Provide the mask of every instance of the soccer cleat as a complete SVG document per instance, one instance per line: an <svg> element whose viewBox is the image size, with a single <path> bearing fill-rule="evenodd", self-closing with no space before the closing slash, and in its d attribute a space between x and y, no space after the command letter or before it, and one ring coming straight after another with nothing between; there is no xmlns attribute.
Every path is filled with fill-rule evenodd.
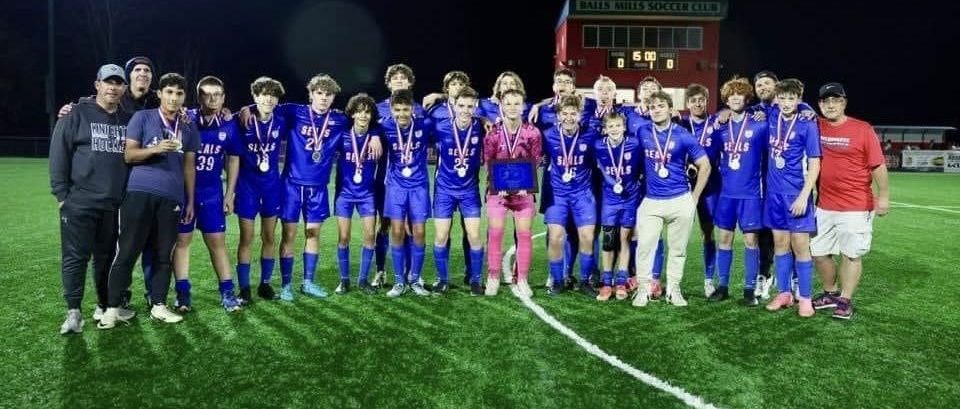
<svg viewBox="0 0 960 409"><path fill-rule="evenodd" d="M712 293L708 298L708 301L713 302L718 302L723 301L729 298L729 290L727 286L718 286Z"/></svg>
<svg viewBox="0 0 960 409"><path fill-rule="evenodd" d="M638 289L635 293L632 303L633 307L645 307L649 302L649 297L647 289Z"/></svg>
<svg viewBox="0 0 960 409"><path fill-rule="evenodd" d="M837 306L837 301L839 297L839 292L823 292L812 299L812 304L815 309L819 309L834 308Z"/></svg>
<svg viewBox="0 0 960 409"><path fill-rule="evenodd" d="M500 282L499 278L488 278L487 283L485 289L485 296L496 296L498 293Z"/></svg>
<svg viewBox="0 0 960 409"><path fill-rule="evenodd" d="M341 279L339 284L338 285L335 289L335 293L338 294L345 294L350 291L350 282L347 278L347 280Z"/></svg>
<svg viewBox="0 0 960 409"><path fill-rule="evenodd" d="M377 289L371 285L368 281L364 280L360 280L358 283L358 288L366 294L371 295L376 293Z"/></svg>
<svg viewBox="0 0 960 409"><path fill-rule="evenodd" d="M384 286L385 284L385 272L383 271L377 271L371 283L371 286L375 288L380 288Z"/></svg>
<svg viewBox="0 0 960 409"><path fill-rule="evenodd" d="M392 288L392 289L387 292L386 296L393 298L399 297L406 292L406 285L401 283L396 283Z"/></svg>
<svg viewBox="0 0 960 409"><path fill-rule="evenodd" d="M579 291L590 298L597 298L598 294L589 280L584 280L580 282L578 287Z"/></svg>
<svg viewBox="0 0 960 409"><path fill-rule="evenodd" d="M704 282L704 292L705 296L709 299L714 292L715 292L716 288L712 279L705 279Z"/></svg>
<svg viewBox="0 0 960 409"><path fill-rule="evenodd" d="M251 292L249 288L242 288L239 293L239 300L242 306L246 306L252 303L252 296Z"/></svg>
<svg viewBox="0 0 960 409"><path fill-rule="evenodd" d="M794 302L794 298L790 292L780 292L777 296L766 305L766 309L770 311L777 311L781 309L788 308L792 306Z"/></svg>
<svg viewBox="0 0 960 409"><path fill-rule="evenodd" d="M565 281L565 289L568 290L572 290L577 289L578 285L578 281L576 277L572 275L568 275Z"/></svg>
<svg viewBox="0 0 960 409"><path fill-rule="evenodd" d="M112 307L106 309L97 325L98 329L110 329L115 327L118 321L119 322L127 323L127 321L121 318L118 313L120 308Z"/></svg>
<svg viewBox="0 0 960 409"><path fill-rule="evenodd" d="M605 285L600 288L600 290L596 296L596 300L601 302L609 300L612 295L613 291L612 287L608 285Z"/></svg>
<svg viewBox="0 0 960 409"><path fill-rule="evenodd" d="M650 281L650 285L648 295L651 300L655 300L660 298L663 293L663 289L661 283L659 279L654 279Z"/></svg>
<svg viewBox="0 0 960 409"><path fill-rule="evenodd" d="M292 284L281 285L281 290L279 296L280 300L289 302L293 302L295 298L294 293L292 289Z"/></svg>
<svg viewBox="0 0 960 409"><path fill-rule="evenodd" d="M617 300L625 300L628 296L628 291L626 286L624 285L618 285L615 289L615 296Z"/></svg>
<svg viewBox="0 0 960 409"><path fill-rule="evenodd" d="M846 298L838 297L836 301L836 306L833 313L832 317L837 319L841 319L848 320L852 318L854 314L854 309L851 301Z"/></svg>
<svg viewBox="0 0 960 409"><path fill-rule="evenodd" d="M627 292L632 292L636 290L638 286L638 282L635 276L630 276L627 280L625 287L626 287Z"/></svg>
<svg viewBox="0 0 960 409"><path fill-rule="evenodd" d="M759 301L757 297L753 288L745 288L743 291L743 298L742 302L744 306L750 307L754 307L759 305Z"/></svg>
<svg viewBox="0 0 960 409"><path fill-rule="evenodd" d="M150 315L152 319L160 321L164 323L177 323L183 320L183 317L174 313L166 308L165 304L156 304L152 306L150 311Z"/></svg>
<svg viewBox="0 0 960 409"><path fill-rule="evenodd" d="M449 290L449 284L446 282L437 282L432 285L431 290L433 294L441 295L447 293Z"/></svg>
<svg viewBox="0 0 960 409"><path fill-rule="evenodd" d="M673 305L678 307L687 306L688 302L683 298L680 288L676 285L672 285L674 286L669 286L665 296L667 302Z"/></svg>
<svg viewBox="0 0 960 409"><path fill-rule="evenodd" d="M775 279L771 277L770 278L760 275L757 280L756 293L762 300L766 300L770 298L770 291L772 287L775 282Z"/></svg>
<svg viewBox="0 0 960 409"><path fill-rule="evenodd" d="M484 288L480 282L471 282L470 285L470 292L471 296L480 296L484 295Z"/></svg>
<svg viewBox="0 0 960 409"><path fill-rule="evenodd" d="M60 335L66 335L72 333L82 333L84 322L82 315L79 309L68 309L65 320L61 326L60 331Z"/></svg>
<svg viewBox="0 0 960 409"><path fill-rule="evenodd" d="M548 295L553 296L558 296L562 294L565 290L566 288L562 282L558 283L555 282L548 290Z"/></svg>
<svg viewBox="0 0 960 409"><path fill-rule="evenodd" d="M427 296L431 295L431 292L426 289L423 284L419 281L410 285L411 290L413 291L415 295L420 296Z"/></svg>
<svg viewBox="0 0 960 409"><path fill-rule="evenodd" d="M117 310L117 315L120 320L124 321L128 321L136 316L136 312L133 310L120 307ZM93 316L94 321L100 321L104 314L105 314L106 308L102 308L98 306L94 309Z"/></svg>
<svg viewBox="0 0 960 409"><path fill-rule="evenodd" d="M276 299L276 294L272 286L268 283L261 283L258 287L258 295L262 298L268 300L272 300Z"/></svg>
<svg viewBox="0 0 960 409"><path fill-rule="evenodd" d="M328 297L328 293L323 287L318 285L311 281L304 281L301 286L301 292L306 295L313 298L324 298ZM291 293L291 299L286 301L292 301L292 290ZM283 295L281 292L281 299L283 299ZM346 284L349 286L349 283Z"/></svg>
<svg viewBox="0 0 960 409"><path fill-rule="evenodd" d="M221 294L221 304L226 312L232 312L240 310L242 306L242 302L231 292L225 292Z"/></svg>
<svg viewBox="0 0 960 409"><path fill-rule="evenodd" d="M798 305L798 315L803 318L809 318L815 316L815 310L812 305L811 298L799 298Z"/></svg>
<svg viewBox="0 0 960 409"><path fill-rule="evenodd" d="M174 303L174 307L177 312L181 313L186 313L191 311L191 295L190 291L185 291L183 292L177 292L176 297Z"/></svg>
<svg viewBox="0 0 960 409"><path fill-rule="evenodd" d="M552 276L548 275L544 285L544 287L548 289L552 288L553 284L553 281Z"/></svg>
<svg viewBox="0 0 960 409"><path fill-rule="evenodd" d="M519 280L515 283L519 294L523 296L528 298L533 296L533 291L529 284L526 280Z"/></svg>

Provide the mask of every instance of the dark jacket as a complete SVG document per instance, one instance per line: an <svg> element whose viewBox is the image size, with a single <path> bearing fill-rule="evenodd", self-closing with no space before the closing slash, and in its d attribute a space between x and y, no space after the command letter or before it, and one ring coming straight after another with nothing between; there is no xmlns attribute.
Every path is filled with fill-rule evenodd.
<svg viewBox="0 0 960 409"><path fill-rule="evenodd" d="M82 99L69 114L59 119L55 127L50 145L49 160L50 179L52 192L59 202L67 202L72 205L101 209L113 209L118 208L126 186L128 170L124 160L124 151L127 125L132 115L119 108L113 113L109 113L99 106L95 101Z"/></svg>

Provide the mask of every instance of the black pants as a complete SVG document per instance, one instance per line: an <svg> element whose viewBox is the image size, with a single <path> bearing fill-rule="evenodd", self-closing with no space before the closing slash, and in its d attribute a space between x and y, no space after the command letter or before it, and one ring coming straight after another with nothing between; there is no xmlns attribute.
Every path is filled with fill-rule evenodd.
<svg viewBox="0 0 960 409"><path fill-rule="evenodd" d="M93 277L97 295L98 306L106 306L108 301L108 289L107 280L112 260L115 254L117 238L117 211L82 207L70 204L68 199L60 210L62 269L61 273L65 300L69 309L79 309L84 293L87 267L92 255L93 261Z"/></svg>
<svg viewBox="0 0 960 409"><path fill-rule="evenodd" d="M758 232L758 245L760 252L760 269L759 274L768 279L771 277L771 267L774 262L774 241L772 231L773 230L764 228Z"/></svg>
<svg viewBox="0 0 960 409"><path fill-rule="evenodd" d="M132 280L132 270L141 252L152 251L155 255L150 286L150 298L152 304L165 304L169 290L172 267L172 256L178 233L178 225L181 213L180 203L153 194L142 192L128 192L121 205L119 213L119 232L118 249L109 276L109 294L108 305L112 307L120 306Z"/></svg>

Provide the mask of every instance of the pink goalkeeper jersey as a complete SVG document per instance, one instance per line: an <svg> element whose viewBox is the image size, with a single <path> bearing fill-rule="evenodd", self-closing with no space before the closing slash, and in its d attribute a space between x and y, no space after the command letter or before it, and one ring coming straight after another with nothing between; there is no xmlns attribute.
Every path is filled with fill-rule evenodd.
<svg viewBox="0 0 960 409"><path fill-rule="evenodd" d="M483 154L484 162L488 164L494 159L529 159L539 163L542 155L542 136L540 131L533 125L525 123L515 132L509 132L503 124L496 125L484 138ZM488 174L488 194L496 194L489 190L489 171Z"/></svg>

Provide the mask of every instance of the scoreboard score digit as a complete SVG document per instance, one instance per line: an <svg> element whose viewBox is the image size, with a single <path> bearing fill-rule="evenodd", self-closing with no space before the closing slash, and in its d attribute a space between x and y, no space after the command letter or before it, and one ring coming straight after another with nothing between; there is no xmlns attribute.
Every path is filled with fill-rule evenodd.
<svg viewBox="0 0 960 409"><path fill-rule="evenodd" d="M608 69L625 70L644 70L667 71L673 71L678 69L677 59L677 52L672 50L640 49L618 49L618 50L608 50Z"/></svg>

